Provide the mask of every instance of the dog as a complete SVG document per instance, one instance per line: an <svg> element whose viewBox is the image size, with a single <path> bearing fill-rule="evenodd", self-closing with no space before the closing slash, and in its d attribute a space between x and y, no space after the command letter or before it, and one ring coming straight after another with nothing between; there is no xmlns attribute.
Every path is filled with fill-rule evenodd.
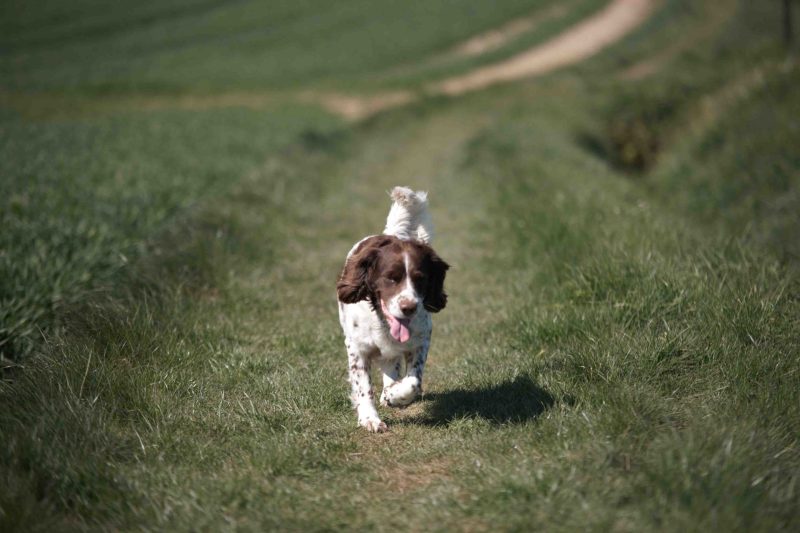
<svg viewBox="0 0 800 533"><path fill-rule="evenodd" d="M383 234L366 237L354 245L348 254L337 284L339 316L348 356L351 399L358 418L358 424L371 432L383 432L388 429L376 410L370 375L371 364L376 362L383 372L383 388L380 399L381 406L405 407L421 396L423 373L430 345L432 326L431 314L441 311L447 304L444 282L449 265L438 256L431 246L433 232L426 193L396 186L390 194L393 201Z"/></svg>

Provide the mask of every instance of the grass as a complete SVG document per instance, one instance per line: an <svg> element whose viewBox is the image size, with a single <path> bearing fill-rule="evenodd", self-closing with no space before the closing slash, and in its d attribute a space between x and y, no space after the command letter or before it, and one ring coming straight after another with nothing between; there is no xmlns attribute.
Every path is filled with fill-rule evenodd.
<svg viewBox="0 0 800 533"><path fill-rule="evenodd" d="M351 84L360 78L388 67L439 51L508 20L553 4L552 0L505 0L491 5L473 0L457 2L417 2L363 1L335 3L317 1L264 3L249 1L229 3L198 1L145 2L122 10L99 9L97 2L87 0L70 4L69 10L53 6L38 10L21 2L7 3L0 46L5 50L0 69L7 90L118 92L143 91L203 92L230 89L294 88L307 83Z"/></svg>
<svg viewBox="0 0 800 533"><path fill-rule="evenodd" d="M191 210L201 198L213 197L241 176L262 164L265 151L276 151L297 139L301 134L333 128L335 123L317 111L296 107L287 109L272 109L256 113L238 109L192 113L172 111L38 122L12 119L4 122L0 144L2 182L0 186L0 215L4 229L0 238L0 299L0 352L9 360L29 352L43 332L56 326L60 309L81 301L99 285L114 285L114 276L134 258L145 252L149 239L165 229L178 212Z"/></svg>
<svg viewBox="0 0 800 533"><path fill-rule="evenodd" d="M800 341L796 244L798 183L796 68L766 68L763 81L731 99L719 98L743 74L785 60L769 22L779 6L739 5L728 23L702 36L703 52L679 51L644 81L630 82L615 75L684 32L703 27L716 2L696 11L680 0L665 3L658 28L648 27L587 64L537 80L501 87L457 100L432 100L348 127L310 108L125 111L81 109L78 117L3 114L3 260L4 280L2 305L37 327L5 330L8 364L0 390L0 524L7 530L137 529L390 529L791 530L799 515ZM404 410L382 410L391 433L371 436L358 429L347 401L343 353L332 288L346 250L360 237L380 228L387 209L386 189L401 183L429 189L438 231L436 248L451 265L448 308L436 317L424 399ZM616 164L603 133L634 94L644 110L667 104L671 110L652 130L660 142L652 164L634 173ZM746 54L729 52L735 35L748 45ZM710 96L718 105L711 114L696 112ZM96 27L120 25L111 15ZM150 17L145 5L129 16Z"/></svg>

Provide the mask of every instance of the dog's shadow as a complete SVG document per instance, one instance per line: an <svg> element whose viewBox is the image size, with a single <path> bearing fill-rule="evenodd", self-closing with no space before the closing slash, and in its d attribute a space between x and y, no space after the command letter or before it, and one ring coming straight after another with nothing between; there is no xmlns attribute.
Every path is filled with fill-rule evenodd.
<svg viewBox="0 0 800 533"><path fill-rule="evenodd" d="M433 426L449 425L452 421L464 418L480 417L494 424L522 423L536 419L556 402L554 397L544 389L540 387L528 376L519 376L513 380L509 380L494 386L474 389L454 389L449 391L429 393L424 396L425 409L423 413L408 419L409 423Z"/></svg>

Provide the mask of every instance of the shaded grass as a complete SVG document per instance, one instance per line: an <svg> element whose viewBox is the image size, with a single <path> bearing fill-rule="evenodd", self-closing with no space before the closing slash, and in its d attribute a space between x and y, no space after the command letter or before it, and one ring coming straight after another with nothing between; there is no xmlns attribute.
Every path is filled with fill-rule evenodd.
<svg viewBox="0 0 800 533"><path fill-rule="evenodd" d="M496 424L523 423L534 420L555 403L553 397L534 383L529 376L517 376L515 379L488 386L467 382L463 388L430 394L425 397L432 403L427 407L425 416L420 419L411 419L416 423L436 426L474 417Z"/></svg>
<svg viewBox="0 0 800 533"><path fill-rule="evenodd" d="M713 3L701 3L676 0L665 4L645 25L644 30L633 34L625 40L625 45L605 52L598 61L577 68L585 73L600 77L611 77L617 88L599 110L605 120L593 141L594 148L618 167L636 174L650 170L655 163L661 149L680 141L686 133L688 123L702 118L705 113L698 104L706 97L712 100L720 96L714 93L757 66L781 56L780 34L776 33L774 5L728 1ZM641 79L628 79L629 66L653 62L652 71ZM693 46L678 46L687 39ZM664 49L674 49L670 55L664 56ZM629 82L619 85L620 78ZM745 40L749 46L740 46Z"/></svg>
<svg viewBox="0 0 800 533"><path fill-rule="evenodd" d="M656 43L664 45L714 17L726 21L713 27L716 31L703 33L703 45L680 50L651 75L640 81L630 82L609 93L612 98L599 100L598 112L604 120L576 136L588 150L643 181L644 186L670 206L702 223L731 234L746 234L756 245L765 247L788 263L796 263L798 251L793 236L798 230L797 209L797 157L788 147L797 143L797 100L790 92L797 82L798 71L792 50L785 50L775 21L780 17L772 5L761 3L741 3L701 4L672 1L649 23L652 31L639 32L628 39L628 46L619 46L582 70L588 74L598 74L602 68L624 67L635 61L646 61Z"/></svg>
<svg viewBox="0 0 800 533"><path fill-rule="evenodd" d="M794 152L784 148L798 143L798 124L796 120L798 101L790 92L800 78L800 70L791 65L784 69L769 71L763 75L764 82L748 90L754 93L752 97L733 103L736 112L725 112L700 135L697 143L680 148L692 152L672 158L653 177L653 190L671 198L672 205L686 205L697 219L707 223L725 226L728 231L747 235L753 242L779 255L784 262L796 265L800 254L795 236L800 228L800 221L796 215L800 206L798 171L800 161ZM736 132L753 132L746 137L736 136ZM693 165L686 165L690 157Z"/></svg>

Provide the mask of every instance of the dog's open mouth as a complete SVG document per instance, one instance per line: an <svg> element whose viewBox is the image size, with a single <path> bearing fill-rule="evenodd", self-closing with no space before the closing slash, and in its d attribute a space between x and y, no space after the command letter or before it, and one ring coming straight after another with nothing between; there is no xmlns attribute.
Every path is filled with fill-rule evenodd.
<svg viewBox="0 0 800 533"><path fill-rule="evenodd" d="M408 341L410 337L409 324L411 319L401 319L397 318L390 313L386 307L385 303L381 300L381 305L383 313L387 320L392 337L399 342L404 343Z"/></svg>

